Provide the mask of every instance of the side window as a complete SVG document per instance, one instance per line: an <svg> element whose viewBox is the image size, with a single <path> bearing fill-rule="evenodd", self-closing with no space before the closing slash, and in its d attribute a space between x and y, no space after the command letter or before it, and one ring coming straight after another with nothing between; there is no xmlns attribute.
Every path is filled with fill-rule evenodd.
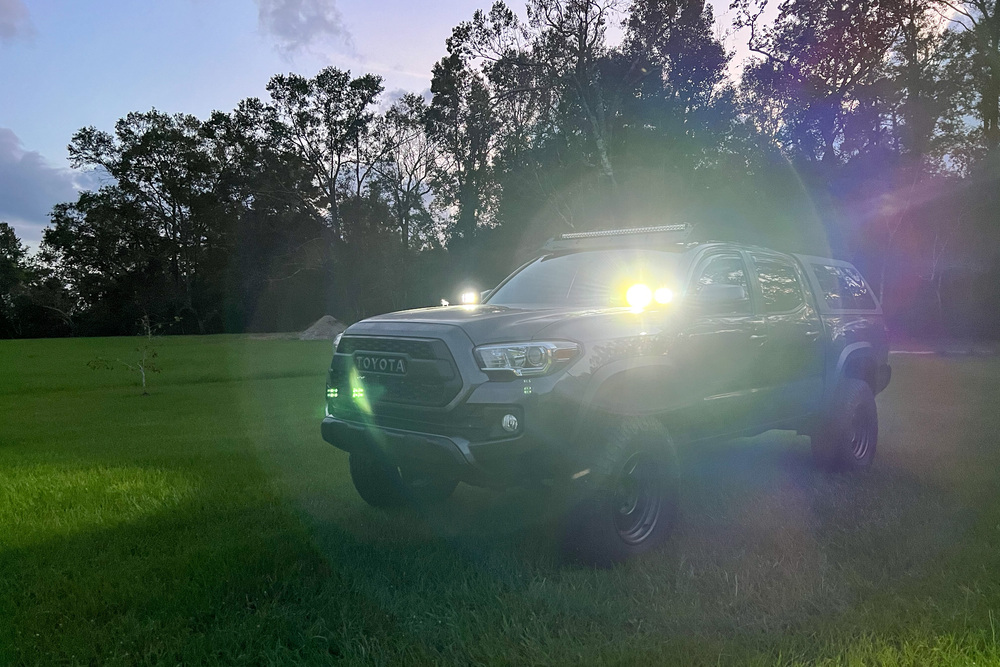
<svg viewBox="0 0 1000 667"><path fill-rule="evenodd" d="M735 285L743 288L742 299L713 303L711 310L716 313L737 314L750 314L752 310L750 299L749 281L743 260L739 255L718 255L711 257L703 267L692 285L690 293L696 299L703 295L709 285Z"/></svg>
<svg viewBox="0 0 1000 667"><path fill-rule="evenodd" d="M858 272L852 268L826 265L814 264L813 269L821 289L825 302L830 309L839 310L875 310L873 297Z"/></svg>
<svg viewBox="0 0 1000 667"><path fill-rule="evenodd" d="M770 313L786 312L797 309L802 304L804 299L802 289L797 272L792 264L770 259L760 259L753 257L757 268L757 274L763 296L765 312Z"/></svg>

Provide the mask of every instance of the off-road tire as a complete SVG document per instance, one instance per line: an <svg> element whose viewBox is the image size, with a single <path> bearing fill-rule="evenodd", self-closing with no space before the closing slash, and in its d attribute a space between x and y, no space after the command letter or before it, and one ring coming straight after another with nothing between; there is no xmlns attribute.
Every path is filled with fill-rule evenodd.
<svg viewBox="0 0 1000 667"><path fill-rule="evenodd" d="M678 479L676 453L668 433L657 420L649 418L625 419L601 431L602 446L599 461L583 479L582 497L574 504L567 517L563 542L563 555L567 560L603 567L610 566L654 549L665 541L676 522Z"/></svg>
<svg viewBox="0 0 1000 667"><path fill-rule="evenodd" d="M458 480L436 476L419 472L402 470L400 471L406 497L412 501L420 504L441 502L447 499L452 495L458 484Z"/></svg>
<svg viewBox="0 0 1000 667"><path fill-rule="evenodd" d="M349 461L349 466L351 478L357 492L365 502L374 507L382 509L398 508L406 503L406 494L402 479L397 468L387 463L374 453L366 451L358 451L350 454Z"/></svg>
<svg viewBox="0 0 1000 667"><path fill-rule="evenodd" d="M401 471L372 452L363 451L351 453L349 460L350 474L356 490L365 502L374 507L382 509L391 509L410 504L424 504L440 502L450 497L458 484L457 480L413 472Z"/></svg>
<svg viewBox="0 0 1000 667"><path fill-rule="evenodd" d="M812 436L812 454L817 465L824 470L845 472L865 470L871 466L875 454L878 437L878 418L874 395L869 385L860 379L843 378L837 387L820 426Z"/></svg>

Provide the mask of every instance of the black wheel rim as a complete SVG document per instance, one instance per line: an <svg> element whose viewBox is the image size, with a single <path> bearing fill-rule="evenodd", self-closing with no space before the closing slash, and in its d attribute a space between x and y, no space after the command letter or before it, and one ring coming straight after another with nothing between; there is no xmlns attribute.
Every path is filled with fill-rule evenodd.
<svg viewBox="0 0 1000 667"><path fill-rule="evenodd" d="M851 450L855 459L862 460L869 454L874 437L874 427L875 423L870 412L863 407L859 407L855 412L852 422Z"/></svg>
<svg viewBox="0 0 1000 667"><path fill-rule="evenodd" d="M650 455L642 453L637 453L629 457L618 476L612 496L615 527L621 539L628 544L636 545L644 541L653 533L660 515L663 478L661 468Z"/></svg>

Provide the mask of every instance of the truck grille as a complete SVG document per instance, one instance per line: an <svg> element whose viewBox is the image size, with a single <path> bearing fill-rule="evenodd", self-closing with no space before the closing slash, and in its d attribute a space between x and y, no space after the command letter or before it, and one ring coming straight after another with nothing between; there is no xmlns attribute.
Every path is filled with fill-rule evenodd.
<svg viewBox="0 0 1000 667"><path fill-rule="evenodd" d="M397 353L406 354L415 359L436 359L433 340L393 338L343 337L337 351L344 354L352 354L357 351ZM447 359L451 358L449 353ZM442 341L435 341L443 344Z"/></svg>
<svg viewBox="0 0 1000 667"><path fill-rule="evenodd" d="M408 373L403 375L363 372L359 372L358 378L365 397L374 411L381 403L418 406L439 407L446 405L457 395L462 386L462 380L452 356L445 342L437 339L355 336L346 336L341 339L331 369L331 381L339 390L338 395L352 402L357 388L350 385L351 371L354 367L354 353L381 353L404 356ZM345 405L346 410L355 407Z"/></svg>

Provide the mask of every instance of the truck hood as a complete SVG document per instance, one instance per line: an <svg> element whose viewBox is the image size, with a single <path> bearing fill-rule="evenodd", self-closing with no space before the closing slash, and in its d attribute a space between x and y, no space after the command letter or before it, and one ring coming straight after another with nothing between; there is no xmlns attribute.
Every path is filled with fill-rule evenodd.
<svg viewBox="0 0 1000 667"><path fill-rule="evenodd" d="M618 329L624 325L628 328L644 328L651 318L662 325L664 321L663 313L637 313L626 308L598 309L561 308L529 309L484 304L468 306L435 307L395 312L369 318L349 328L348 333L357 326L357 333L381 333L392 335L392 329L398 328L402 334L411 325L446 325L461 328L475 345L533 340L543 336L559 339L572 338L572 332L580 333L581 324L588 329L592 327Z"/></svg>

